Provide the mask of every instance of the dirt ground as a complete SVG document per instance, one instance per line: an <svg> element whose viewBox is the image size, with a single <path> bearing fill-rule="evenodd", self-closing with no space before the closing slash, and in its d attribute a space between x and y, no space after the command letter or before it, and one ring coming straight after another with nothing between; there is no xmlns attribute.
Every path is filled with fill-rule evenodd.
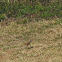
<svg viewBox="0 0 62 62"><path fill-rule="evenodd" d="M26 24L17 24L17 20L9 23L11 25L5 25L5 24L0 22L0 62L62 62L62 23L58 24L60 23L58 22L54 19L55 20L40 20L37 22L33 21L35 22L31 22ZM30 40L32 41L29 46L27 46L24 44L30 41Z"/></svg>

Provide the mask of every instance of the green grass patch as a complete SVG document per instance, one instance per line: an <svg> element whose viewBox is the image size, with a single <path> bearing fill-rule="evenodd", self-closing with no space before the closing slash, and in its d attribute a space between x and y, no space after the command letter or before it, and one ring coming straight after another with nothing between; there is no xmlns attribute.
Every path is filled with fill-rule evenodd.
<svg viewBox="0 0 62 62"><path fill-rule="evenodd" d="M2 14L0 14L0 21L4 20L5 18L6 17Z"/></svg>
<svg viewBox="0 0 62 62"><path fill-rule="evenodd" d="M61 17L62 15L62 5L56 2L50 3L50 4L46 6L45 4L45 6L38 4L31 5L29 4L25 4L21 2L17 3L19 2L16 2L12 4L5 2L0 2L0 13L4 13L9 17L19 17L30 13L31 14L39 13L39 12L41 13L36 16L44 18L50 17L54 16L52 17L56 16ZM40 2L39 1L39 3L40 3Z"/></svg>

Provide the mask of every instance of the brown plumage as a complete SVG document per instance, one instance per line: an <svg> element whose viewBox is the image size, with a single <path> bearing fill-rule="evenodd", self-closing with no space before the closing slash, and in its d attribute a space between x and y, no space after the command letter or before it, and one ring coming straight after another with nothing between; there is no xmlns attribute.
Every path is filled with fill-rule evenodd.
<svg viewBox="0 0 62 62"><path fill-rule="evenodd" d="M31 44L29 43L33 42L31 40L28 42L23 44L27 46Z"/></svg>
<svg viewBox="0 0 62 62"><path fill-rule="evenodd" d="M29 46L32 41L30 40L29 42L23 43L24 45L23 44L22 48L29 49L34 48L30 46Z"/></svg>

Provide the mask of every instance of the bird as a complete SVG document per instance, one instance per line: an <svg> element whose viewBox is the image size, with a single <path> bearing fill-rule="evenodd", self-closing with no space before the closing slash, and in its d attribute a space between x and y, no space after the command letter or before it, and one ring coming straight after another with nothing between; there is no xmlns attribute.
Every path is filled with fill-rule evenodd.
<svg viewBox="0 0 62 62"><path fill-rule="evenodd" d="M32 41L31 40L28 42L24 43L24 45L29 46Z"/></svg>
<svg viewBox="0 0 62 62"><path fill-rule="evenodd" d="M33 48L28 46L31 44L32 40L28 41L30 42L23 43L25 44L21 47L26 49L30 49Z"/></svg>

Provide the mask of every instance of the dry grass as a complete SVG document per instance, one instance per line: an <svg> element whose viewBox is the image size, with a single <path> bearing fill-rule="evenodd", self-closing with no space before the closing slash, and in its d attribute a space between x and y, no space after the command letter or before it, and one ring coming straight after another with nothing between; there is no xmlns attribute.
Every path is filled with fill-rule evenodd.
<svg viewBox="0 0 62 62"><path fill-rule="evenodd" d="M49 21L45 20L44 21L32 22L25 24L20 24L22 23L17 24L17 21L14 21L9 24L11 25L6 26L3 24L2 28L0 23L0 62L62 62L62 24L59 24L54 20ZM34 47L29 49L25 48L25 47L24 43L29 42L27 41L32 40L31 45L30 43L29 47Z"/></svg>

